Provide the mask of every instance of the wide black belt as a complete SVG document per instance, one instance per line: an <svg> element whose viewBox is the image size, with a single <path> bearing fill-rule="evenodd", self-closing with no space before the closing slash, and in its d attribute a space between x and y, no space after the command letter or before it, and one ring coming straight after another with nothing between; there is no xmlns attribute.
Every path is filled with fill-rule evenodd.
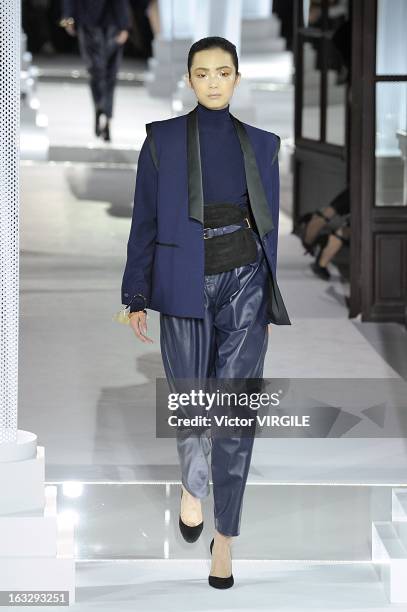
<svg viewBox="0 0 407 612"><path fill-rule="evenodd" d="M206 275L224 272L257 261L257 247L250 221L248 209L231 203L217 203L204 206L205 271Z"/></svg>

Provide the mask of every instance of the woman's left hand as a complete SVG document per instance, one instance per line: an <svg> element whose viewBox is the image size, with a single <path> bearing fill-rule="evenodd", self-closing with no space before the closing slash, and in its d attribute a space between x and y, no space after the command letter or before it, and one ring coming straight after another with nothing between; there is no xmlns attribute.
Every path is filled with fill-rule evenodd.
<svg viewBox="0 0 407 612"><path fill-rule="evenodd" d="M119 32L115 40L120 45L124 45L128 38L129 34L127 30L123 30Z"/></svg>

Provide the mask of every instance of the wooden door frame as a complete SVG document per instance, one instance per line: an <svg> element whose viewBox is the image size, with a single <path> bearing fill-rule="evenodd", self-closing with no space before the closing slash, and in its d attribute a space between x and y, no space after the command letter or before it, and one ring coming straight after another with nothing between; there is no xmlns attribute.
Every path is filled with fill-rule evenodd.
<svg viewBox="0 0 407 612"><path fill-rule="evenodd" d="M362 294L362 266L361 262L362 252L361 246L362 218L365 214L365 206L362 202L362 174L365 175L367 169L362 167L367 162L367 156L363 156L362 136L365 131L361 124L367 119L364 115L364 103L367 87L362 77L366 59L364 53L366 30L366 25L364 19L364 13L365 5L364 0L351 1L352 36L351 75L351 98L349 106L349 176L351 212L350 270L350 292L349 317L353 318L361 312Z"/></svg>
<svg viewBox="0 0 407 612"><path fill-rule="evenodd" d="M376 75L377 0L358 0L352 2L352 101L350 109L350 150L351 244L351 283L350 316L361 314L362 321L398 321L406 323L406 312L400 314L400 303L395 303L393 308L380 304L376 295L379 284L379 269L388 262L380 260L380 250L377 254L378 240L385 234L398 233L407 223L406 208L401 206L376 206L376 153L376 82L406 81L406 77L399 75Z"/></svg>

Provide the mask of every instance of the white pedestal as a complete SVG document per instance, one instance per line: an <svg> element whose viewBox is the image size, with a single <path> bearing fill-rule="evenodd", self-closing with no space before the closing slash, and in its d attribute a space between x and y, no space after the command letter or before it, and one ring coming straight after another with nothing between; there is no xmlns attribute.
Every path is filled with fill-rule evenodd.
<svg viewBox="0 0 407 612"><path fill-rule="evenodd" d="M407 583L406 579L407 573L407 491L403 488L392 488L392 521L372 521L372 561L385 590L387 597L391 603L407 603Z"/></svg>
<svg viewBox="0 0 407 612"><path fill-rule="evenodd" d="M242 55L259 54L264 54L284 51L286 47L286 42L280 35L280 21L274 14L268 18L252 19L243 19L242 23L241 40L241 51Z"/></svg>
<svg viewBox="0 0 407 612"><path fill-rule="evenodd" d="M1 444L0 459L0 591L65 591L69 593L69 604L75 603L74 525L71 520L57 515L56 497L57 489L53 486L45 487L44 447L33 445L36 437L28 432L18 432L17 444ZM7 460L7 447L12 461Z"/></svg>

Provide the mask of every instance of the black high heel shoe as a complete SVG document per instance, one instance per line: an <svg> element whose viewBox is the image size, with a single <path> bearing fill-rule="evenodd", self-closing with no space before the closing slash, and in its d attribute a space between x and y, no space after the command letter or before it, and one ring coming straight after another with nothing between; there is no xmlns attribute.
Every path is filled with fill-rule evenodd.
<svg viewBox="0 0 407 612"><path fill-rule="evenodd" d="M195 526L191 526L187 525L183 522L181 518L181 513L179 516L179 525L180 531L184 539L189 543L194 543L199 537L203 529L203 521ZM183 490L181 487L181 499L182 501Z"/></svg>
<svg viewBox="0 0 407 612"><path fill-rule="evenodd" d="M210 575L209 574L208 579L209 585L215 588L221 589L225 589L229 588L233 586L234 582L233 573L228 577L218 577ZM210 551L212 556L212 550L214 543L214 539L212 539L210 546Z"/></svg>

